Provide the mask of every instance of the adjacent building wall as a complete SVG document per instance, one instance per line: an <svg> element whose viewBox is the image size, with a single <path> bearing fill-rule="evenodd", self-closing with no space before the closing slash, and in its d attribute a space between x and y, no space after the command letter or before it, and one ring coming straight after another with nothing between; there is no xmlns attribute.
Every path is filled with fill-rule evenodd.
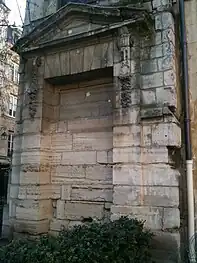
<svg viewBox="0 0 197 263"><path fill-rule="evenodd" d="M8 16L10 10L5 6L7 5L0 3L0 31L1 29L0 38L0 178L0 190L0 197L1 201L3 200L0 205L0 210L3 208L3 228L2 225L2 215L0 211L0 231L3 236L7 236L9 231L8 212L7 195L7 188L9 179L12 153L12 148L15 129L15 120L14 111L16 111L16 106L14 110L14 102L11 106L10 100L12 95L15 100L15 104L17 104L18 89L19 81L19 75L18 71L19 67L19 57L16 53L11 50L12 44L9 42L8 44L7 33ZM13 41L13 39L10 35L9 41ZM17 35L21 33L19 29ZM8 147L8 139L9 141L9 150ZM4 133L5 138L2 137ZM13 31L17 30L12 28Z"/></svg>
<svg viewBox="0 0 197 263"><path fill-rule="evenodd" d="M36 20L43 18L57 11L57 0L33 0L29 2L27 1L26 7L25 20L24 24L27 25L28 25L35 21Z"/></svg>
<svg viewBox="0 0 197 263"><path fill-rule="evenodd" d="M187 38L188 56L189 78L190 97L191 121L192 146L193 156L193 174L194 184L195 206L195 215L197 212L197 33L196 29L197 25L197 2L194 0L190 0L192 1L186 1L185 4L185 14L186 28Z"/></svg>

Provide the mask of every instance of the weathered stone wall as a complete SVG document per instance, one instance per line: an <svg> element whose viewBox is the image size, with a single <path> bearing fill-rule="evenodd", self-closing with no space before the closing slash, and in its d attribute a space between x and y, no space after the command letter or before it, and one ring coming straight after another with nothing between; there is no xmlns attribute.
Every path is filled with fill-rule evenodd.
<svg viewBox="0 0 197 263"><path fill-rule="evenodd" d="M65 110L64 101L69 102L66 95L69 92L60 92L60 87L55 87L44 82L44 76L49 77L60 76L65 74L66 70L72 70L67 73L74 73L89 69L100 68L102 62L98 59L102 57L99 53L105 51L111 56L107 46L112 47L114 46L107 43L104 50L103 45L99 45L96 50L97 54L92 61L84 60L84 64L79 62L79 57L73 58L71 68L66 62L66 54L68 54L68 64L70 60L70 54L79 54L73 51L66 53L62 53L63 57L56 53L56 56L50 56L46 58L42 58L40 67L36 68L37 59L30 59L20 68L24 69L21 77L20 98L19 107L17 113L17 135L15 139L15 151L13 159L13 169L11 179L9 198L9 215L11 225L16 232L26 232L32 234L44 233L50 231L60 230L60 225L66 223L67 217L79 222L79 216L66 216L66 212L62 209L66 199L66 192L71 186L71 178L76 175L77 179L71 194L71 199L77 201L84 198L85 217L89 208L94 208L88 201L89 196L85 193L91 191L87 186L91 180L92 188L92 199L99 197L99 201L95 201L100 211L101 218L109 212L109 204L111 199L110 194L112 191L112 184L111 180L112 176L111 168L106 165L111 156L112 142L112 119L111 112L112 76L105 86L100 79L98 83L92 84L81 84L83 96L82 100L87 102L79 111L75 111L75 103L77 98L71 91L70 98L70 108L68 114ZM79 180L77 174L83 178L83 173L85 176L83 182L84 188L80 186ZM90 132L89 141L84 141L84 146L79 143L86 139L84 134L88 135ZM73 131L75 135L69 134L63 125L68 125L69 130ZM100 139L100 145L95 139L93 135L95 131ZM84 114L83 121L74 119L79 115ZM82 193L77 197L77 186ZM93 46L88 46L87 50L94 50ZM62 64L58 62L57 58L62 58ZM57 221L60 219L65 219L65 222ZM85 59L85 51L81 55ZM77 133L77 129L81 129L81 133ZM112 63L112 60L107 59L108 63ZM87 125L82 129L83 123ZM88 214L91 216L91 209ZM79 89L79 95L79 99L81 94ZM71 207L72 202L69 209L75 209ZM78 205L73 202L73 206ZM91 87L95 85L95 89ZM67 184L63 182L67 180ZM92 213L92 217L96 216ZM88 147L93 147L92 150Z"/></svg>
<svg viewBox="0 0 197 263"><path fill-rule="evenodd" d="M51 134L49 135L47 126L43 131L44 135L48 138L47 146L51 140L52 157L51 172L51 181L54 192L52 197L53 205L53 218L50 224L50 231L60 231L61 227L81 223L86 220L90 220L95 218L100 219L110 216L109 212L112 201L112 123L112 105L113 85L112 78L97 81L83 82L59 87L55 86L57 94L57 115L52 124Z"/></svg>
<svg viewBox="0 0 197 263"><path fill-rule="evenodd" d="M132 61L131 68L136 68L130 78L125 80L117 79L117 89L120 90L125 81L133 84L127 86L127 90L131 95L130 105L124 109L119 100L116 106L118 114L116 115L114 124L113 173L114 195L113 194L112 218L116 218L122 215L130 214L140 219L146 220L146 226L154 230L157 236L155 246L160 252L158 258L162 257L162 261L176 258L179 244L180 211L179 208L179 185L180 173L173 161L173 155L181 146L181 131L179 122L173 113L177 112L179 101L178 102L175 57L175 34L174 19L171 13L166 11L161 12L165 8L160 1L153 1L153 11L155 15L155 32L151 37L141 41L139 46L131 48L131 60L136 57L135 62ZM172 254L166 255L164 251L169 249L169 247L173 248ZM114 76L121 76L121 71L114 72ZM162 242L162 247L158 241L163 239L166 242Z"/></svg>
<svg viewBox="0 0 197 263"><path fill-rule="evenodd" d="M173 156L181 146L181 130L179 122L175 116L178 106L175 52L175 35L174 18L170 12L166 11L166 7L170 7L170 2L164 6L160 1L154 1L152 5L154 17L154 30L147 35L139 35L133 28L130 32L128 27L119 28L117 35L112 37L83 42L77 41L76 46L50 51L39 59L28 59L24 67L21 90L21 103L18 109L18 136L16 142L10 196L10 217L15 232L26 232L34 234L60 230L61 225L69 225L83 222L82 217L100 217L111 212L111 218L115 219L122 215L128 215L146 220L146 226L155 231L157 249L161 250L159 256L162 262L166 262L176 256L179 244L180 215L179 186L180 173ZM78 78L85 74L88 80L95 70L113 68L113 81L100 83L97 76L98 83L83 83ZM71 75L75 76L72 85L57 86L57 80L69 79ZM171 249L173 255L169 255L165 250Z"/></svg>

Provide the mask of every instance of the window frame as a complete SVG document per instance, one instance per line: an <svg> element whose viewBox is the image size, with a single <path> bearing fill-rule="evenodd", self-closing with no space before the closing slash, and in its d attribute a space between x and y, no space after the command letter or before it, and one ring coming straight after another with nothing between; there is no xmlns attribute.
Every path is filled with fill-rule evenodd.
<svg viewBox="0 0 197 263"><path fill-rule="evenodd" d="M11 76L11 81L16 84L19 84L19 67L16 63L12 62L10 66Z"/></svg>
<svg viewBox="0 0 197 263"><path fill-rule="evenodd" d="M8 135L7 146L7 156L11 158L13 154L14 140L14 132L13 131L9 131Z"/></svg>
<svg viewBox="0 0 197 263"><path fill-rule="evenodd" d="M9 97L9 102L8 115L13 118L17 117L16 116L17 100L17 96L12 94L10 94Z"/></svg>

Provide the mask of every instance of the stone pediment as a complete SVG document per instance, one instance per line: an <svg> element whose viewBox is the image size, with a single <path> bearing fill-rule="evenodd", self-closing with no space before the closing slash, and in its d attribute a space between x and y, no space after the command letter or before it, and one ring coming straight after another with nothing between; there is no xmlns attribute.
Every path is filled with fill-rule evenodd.
<svg viewBox="0 0 197 263"><path fill-rule="evenodd" d="M147 28L151 20L149 16L147 11L140 9L131 8L127 7L105 7L82 4L70 3L68 4L46 19L40 24L32 31L19 40L16 44L14 48L17 52L22 53L53 45L58 43L56 42L64 43L67 41L80 38L91 36L98 34L105 31L123 26L127 24L143 23L143 31L145 24Z"/></svg>
<svg viewBox="0 0 197 263"><path fill-rule="evenodd" d="M58 25L49 32L46 34L45 34L34 42L34 44L43 44L48 42L49 41L56 40L64 38L69 37L76 35L85 33L86 32L90 32L100 28L102 28L102 24L98 23L95 22L95 23L88 21L88 19L84 18L84 19L79 16L75 16L77 17L70 17L66 19L65 20L65 21L58 23Z"/></svg>

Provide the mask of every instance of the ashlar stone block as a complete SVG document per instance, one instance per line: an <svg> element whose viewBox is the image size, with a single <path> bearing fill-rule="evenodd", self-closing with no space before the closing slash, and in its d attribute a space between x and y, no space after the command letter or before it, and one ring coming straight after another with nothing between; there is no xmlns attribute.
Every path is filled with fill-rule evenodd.
<svg viewBox="0 0 197 263"><path fill-rule="evenodd" d="M39 134L29 134L31 135L27 135L23 136L22 141L22 147L23 151L25 148L25 150L30 149L39 149L41 146L41 135Z"/></svg>
<svg viewBox="0 0 197 263"><path fill-rule="evenodd" d="M173 28L174 30L174 21L173 14L170 12L164 12L161 14L162 18L162 29Z"/></svg>
<svg viewBox="0 0 197 263"><path fill-rule="evenodd" d="M113 132L113 146L116 147L125 147L136 146L140 146L141 138L141 127L138 125L133 125L129 126L123 126L114 127Z"/></svg>
<svg viewBox="0 0 197 263"><path fill-rule="evenodd" d="M113 158L112 154L112 150L107 150L109 151L97 151L97 156L96 154L97 159L96 159L98 164L102 164L106 165L107 164L111 164L113 160L112 158Z"/></svg>
<svg viewBox="0 0 197 263"><path fill-rule="evenodd" d="M113 192L112 194L112 189L98 189L91 187L83 187L85 188L79 187L73 187L72 190L71 199L74 201L95 201L100 202L98 201L105 202L112 202L112 198Z"/></svg>
<svg viewBox="0 0 197 263"><path fill-rule="evenodd" d="M173 27L171 28L169 28L162 31L162 41L163 43L168 42L170 41L175 47L175 33L173 29Z"/></svg>
<svg viewBox="0 0 197 263"><path fill-rule="evenodd" d="M139 163L140 161L141 148L139 147L129 147L125 148L124 147L120 148L113 148L113 162L116 163Z"/></svg>
<svg viewBox="0 0 197 263"><path fill-rule="evenodd" d="M179 205L179 191L178 187L174 187L154 186L115 186L114 189L114 196L113 194L114 201L113 203L117 205L137 205L135 206L141 205L154 206L159 207L157 206L174 207L178 207Z"/></svg>
<svg viewBox="0 0 197 263"><path fill-rule="evenodd" d="M57 200L56 209L56 218L59 219L65 219L65 201L63 200Z"/></svg>
<svg viewBox="0 0 197 263"><path fill-rule="evenodd" d="M9 197L15 199L19 198L18 197L19 189L18 185L12 185L12 183L9 187Z"/></svg>
<svg viewBox="0 0 197 263"><path fill-rule="evenodd" d="M141 142L141 146L150 146L152 143L152 129L151 125L143 125L142 127Z"/></svg>
<svg viewBox="0 0 197 263"><path fill-rule="evenodd" d="M81 202L68 202L66 203L65 204L65 211L64 209L65 218L68 219L75 220L85 218L91 217L93 218L102 219L104 214L104 206L103 204L94 202L95 203L89 202L90 203L86 202L87 203Z"/></svg>
<svg viewBox="0 0 197 263"><path fill-rule="evenodd" d="M162 164L158 163L159 164L150 164L146 165L140 164L135 164L115 165L113 168L113 184L116 185L127 185L134 186L132 185L138 186L142 185L143 186L177 186L178 188L180 174L178 170L172 168L170 165L166 164Z"/></svg>
<svg viewBox="0 0 197 263"><path fill-rule="evenodd" d="M111 208L112 216L112 220L115 219L119 218L121 216L129 216L129 218L136 218L136 219L145 221L145 227L149 228L152 230L161 230L162 228L162 216L163 208L161 207L156 207L136 206L114 206L114 204Z"/></svg>
<svg viewBox="0 0 197 263"><path fill-rule="evenodd" d="M53 150L58 151L67 151L72 150L72 135L67 133L57 133L53 135L52 136L52 140L51 145Z"/></svg>
<svg viewBox="0 0 197 263"><path fill-rule="evenodd" d="M151 59L156 58L164 56L163 55L162 45L156 45L152 47L151 48L150 58L153 58Z"/></svg>
<svg viewBox="0 0 197 263"><path fill-rule="evenodd" d="M161 72L156 72L158 73L154 73L147 75L145 75L141 77L142 79L142 87L143 89L150 88L154 88L158 87L163 86L163 73Z"/></svg>
<svg viewBox="0 0 197 263"><path fill-rule="evenodd" d="M152 187L145 187L144 190L144 203L145 205L156 206L175 207L178 207L179 205L179 189L178 187L166 186L157 186L159 187L154 186Z"/></svg>
<svg viewBox="0 0 197 263"><path fill-rule="evenodd" d="M61 165L56 165L51 167L51 173L52 177L59 177L60 179L69 178L73 178L71 179L78 178L85 178L86 169L84 165L71 165L59 164Z"/></svg>
<svg viewBox="0 0 197 263"><path fill-rule="evenodd" d="M22 171L22 167L21 169L20 176L20 185L43 185L50 184L50 172L48 171L44 172L40 171Z"/></svg>
<svg viewBox="0 0 197 263"><path fill-rule="evenodd" d="M153 9L157 9L155 10L160 11L166 10L165 9L170 7L171 5L171 1L167 0L153 0L152 3Z"/></svg>
<svg viewBox="0 0 197 263"><path fill-rule="evenodd" d="M163 71L171 69L175 67L175 63L174 56L172 55L167 55L163 57L158 59L158 67L159 71Z"/></svg>
<svg viewBox="0 0 197 263"><path fill-rule="evenodd" d="M72 190L71 185L62 185L61 188L61 200L70 200L71 198L71 188Z"/></svg>
<svg viewBox="0 0 197 263"><path fill-rule="evenodd" d="M167 147L159 146L150 146L152 147L148 147L142 148L143 158L142 157L141 162L145 164L160 163L168 163L169 161L168 152Z"/></svg>
<svg viewBox="0 0 197 263"><path fill-rule="evenodd" d="M135 106L127 109L114 109L113 116L113 121L114 125L122 125L127 124L125 125L132 124L138 123L139 119L139 114L140 110L139 106Z"/></svg>
<svg viewBox="0 0 197 263"><path fill-rule="evenodd" d="M42 164L46 164L51 162L48 152L38 151L23 151L21 154L21 164L40 164L42 161ZM19 163L15 163L16 165Z"/></svg>
<svg viewBox="0 0 197 263"><path fill-rule="evenodd" d="M147 90L143 90L141 91L142 103L146 105L155 104L156 102L156 96L155 89L149 89Z"/></svg>
<svg viewBox="0 0 197 263"><path fill-rule="evenodd" d="M168 87L161 87L156 89L156 100L158 104L163 105L168 105L177 107L177 97L176 90L174 86L170 86Z"/></svg>
<svg viewBox="0 0 197 263"><path fill-rule="evenodd" d="M180 210L177 208L164 208L163 223L164 230L165 229L178 229L180 226Z"/></svg>
<svg viewBox="0 0 197 263"><path fill-rule="evenodd" d="M116 163L140 163L145 164L158 163L167 163L169 162L168 155L168 151L166 147L158 146L154 146L156 147L136 147L118 148L114 148L113 151L113 162Z"/></svg>
<svg viewBox="0 0 197 263"><path fill-rule="evenodd" d="M58 231L58 232L64 229L64 228L68 228L69 224L69 221L67 220L63 220L55 219L55 218L51 220L50 225L50 230L54 231Z"/></svg>
<svg viewBox="0 0 197 263"><path fill-rule="evenodd" d="M81 133L73 134L73 149L76 150L101 150L110 149L112 146L112 132L90 132L88 133Z"/></svg>
<svg viewBox="0 0 197 263"><path fill-rule="evenodd" d="M94 132L101 129L101 128L104 129L111 128L112 126L112 117L110 116L101 116L98 118L79 118L81 119L68 120L68 131L73 132L81 132L92 131Z"/></svg>
<svg viewBox="0 0 197 263"><path fill-rule="evenodd" d="M173 70L167 70L169 71L165 71L164 74L164 85L167 86L175 86L176 84L176 78L175 71Z"/></svg>
<svg viewBox="0 0 197 263"><path fill-rule="evenodd" d="M173 123L159 123L161 124L156 124L152 126L152 141L153 145L164 146L172 146L181 147L181 129L177 124Z"/></svg>
<svg viewBox="0 0 197 263"><path fill-rule="evenodd" d="M22 219L23 218L14 220L14 225L13 223L14 229L14 231L18 233L27 233L31 235L36 235L48 233L49 227L49 220L47 219L40 221L33 221L33 219L28 220L28 221L24 218Z"/></svg>
<svg viewBox="0 0 197 263"><path fill-rule="evenodd" d="M9 200L8 203L9 210L8 213L10 219L13 218L17 217L16 216L16 202L13 200Z"/></svg>
<svg viewBox="0 0 197 263"><path fill-rule="evenodd" d="M157 67L157 59L154 59L150 60L146 60L141 62L141 70L142 74L154 73L155 72L158 70Z"/></svg>
<svg viewBox="0 0 197 263"><path fill-rule="evenodd" d="M16 219L23 220L30 220L38 221L47 219L51 218L52 214L52 207L51 200L41 200L37 201L31 200L22 200L18 202L16 206Z"/></svg>
<svg viewBox="0 0 197 263"><path fill-rule="evenodd" d="M49 184L51 185L28 185L20 186L19 189L18 199L35 200L52 199L56 199L60 198L60 187L57 185L53 185Z"/></svg>
<svg viewBox="0 0 197 263"><path fill-rule="evenodd" d="M112 166L106 165L88 165L86 168L86 177L88 180L92 180L106 181L112 181Z"/></svg>
<svg viewBox="0 0 197 263"><path fill-rule="evenodd" d="M65 164L72 165L91 164L96 164L96 151L83 151L73 152L69 151L71 152L63 152L62 160L62 164L67 163Z"/></svg>

